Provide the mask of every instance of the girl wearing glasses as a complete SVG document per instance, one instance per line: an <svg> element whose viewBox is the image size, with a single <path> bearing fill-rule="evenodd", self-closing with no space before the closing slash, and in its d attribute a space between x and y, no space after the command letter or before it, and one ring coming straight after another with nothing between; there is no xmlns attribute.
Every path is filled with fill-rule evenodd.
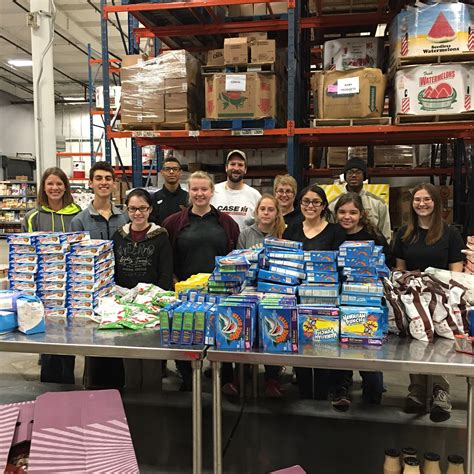
<svg viewBox="0 0 474 474"><path fill-rule="evenodd" d="M400 270L417 270L424 271L428 266L462 273L464 256L461 251L465 247L461 235L455 227L448 225L443 221L441 197L437 188L429 183L423 183L413 188L408 224L400 228L395 237L393 251L396 261L396 267ZM445 377L439 376L433 376L433 380L430 416L432 421L439 422L449 419L452 407L449 395L449 384ZM406 400L405 412L410 413L425 413L426 388L427 375L410 374L409 394Z"/></svg>
<svg viewBox="0 0 474 474"><path fill-rule="evenodd" d="M215 257L227 255L231 250L235 249L239 235L239 228L236 222L228 215L218 210L210 204L214 193L214 181L206 172L198 171L191 174L188 180L188 187L190 206L168 217L163 224L168 232L174 259L174 274L176 281L182 281L197 273L211 273L215 266ZM176 365L181 374L183 381L181 391L192 391L192 376L191 363L184 361L176 361ZM222 373L223 383L231 382L233 378L232 364L224 364Z"/></svg>
<svg viewBox="0 0 474 474"><path fill-rule="evenodd" d="M168 238L167 232L164 228L149 222L150 215L152 211L152 202L150 194L145 189L135 189L128 194L125 202L130 222L124 225L116 231L113 237L115 260L115 281L117 285L127 288L133 288L139 283L151 283L165 290L171 290L173 270L171 247ZM147 386L158 386L161 381L161 361L157 361L134 359L124 359L125 379L125 387L130 388L141 388Z"/></svg>
<svg viewBox="0 0 474 474"><path fill-rule="evenodd" d="M328 201L324 190L315 184L302 189L300 202L303 219L289 226L283 234L283 238L303 242L303 250L337 250L342 242L346 239L346 234L339 224L329 223L330 212L328 208ZM341 384L340 378L345 374L332 370L299 368L295 367L298 383L301 398L314 398L327 401L329 390L333 394ZM340 401L333 398L333 406L337 406Z"/></svg>

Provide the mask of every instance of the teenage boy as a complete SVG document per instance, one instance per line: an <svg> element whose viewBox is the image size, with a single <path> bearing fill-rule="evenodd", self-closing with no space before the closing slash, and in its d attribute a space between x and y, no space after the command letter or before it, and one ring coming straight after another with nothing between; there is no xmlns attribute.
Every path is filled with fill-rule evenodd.
<svg viewBox="0 0 474 474"><path fill-rule="evenodd" d="M159 225L169 216L179 211L188 206L188 193L180 187L180 180L182 173L182 169L179 160L173 157L169 157L164 160L160 173L164 180L163 187L152 196L153 206L153 212L149 220Z"/></svg>
<svg viewBox="0 0 474 474"><path fill-rule="evenodd" d="M111 197L115 188L115 176L113 167L107 162L101 161L93 165L89 174L89 187L94 191L94 199L88 207L75 216L71 222L71 231L89 231L91 239L102 239L111 240L116 230L128 222L126 216L111 201ZM86 387L108 387L119 388L123 386L124 378L123 361L119 358L108 358L86 357L85 362L84 380Z"/></svg>
<svg viewBox="0 0 474 474"><path fill-rule="evenodd" d="M243 181L247 171L247 163L246 154L240 150L232 150L227 156L225 169L227 177L226 181L215 185L215 190L211 202L218 210L231 216L237 223L241 231L247 227L247 223L252 221L257 203L261 197L260 192L244 183Z"/></svg>

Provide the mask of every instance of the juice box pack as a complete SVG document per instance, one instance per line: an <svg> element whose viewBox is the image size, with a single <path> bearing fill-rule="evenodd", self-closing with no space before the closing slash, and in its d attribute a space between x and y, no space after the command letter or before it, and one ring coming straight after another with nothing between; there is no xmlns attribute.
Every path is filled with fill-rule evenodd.
<svg viewBox="0 0 474 474"><path fill-rule="evenodd" d="M380 307L364 307L340 306L340 338L341 342L375 345L379 345L383 343L388 328L387 313L385 309Z"/></svg>
<svg viewBox="0 0 474 474"><path fill-rule="evenodd" d="M474 32L473 28L474 18L474 7L463 3L446 2L429 5L422 5L416 8L410 7L399 13L392 23L389 36L390 40L391 62L394 66L400 58L410 58L447 55L458 55L465 52L474 51Z"/></svg>

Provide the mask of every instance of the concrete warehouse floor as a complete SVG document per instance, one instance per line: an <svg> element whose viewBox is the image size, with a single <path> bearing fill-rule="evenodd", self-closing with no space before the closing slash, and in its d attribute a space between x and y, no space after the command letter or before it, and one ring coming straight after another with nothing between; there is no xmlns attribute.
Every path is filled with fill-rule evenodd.
<svg viewBox="0 0 474 474"><path fill-rule="evenodd" d="M406 415L401 411L408 383L408 374L385 373L387 390L381 407L365 407L360 404L360 377L354 373L353 405L347 414L336 413L327 402L297 401L296 387L291 384L291 368L283 376L285 399L278 401L250 400L245 403L224 401L223 420L224 472L233 474L248 473L262 473L296 464L302 465L309 473L320 474L377 474L381 472L385 448L413 446L421 453L432 450L440 454L444 464L448 454L454 453L465 454L465 432L466 384L463 378L450 378L454 409L452 418L446 423L435 425L425 416ZM141 473L191 473L191 394L172 391L179 387L180 380L175 371L174 363L169 361L169 375L164 380L164 390L141 393L125 392L123 398ZM29 400L48 390L64 390L72 387L39 383L38 356L33 354L0 353L0 403ZM212 472L212 426L211 381L203 376L203 461L205 473ZM81 389L83 357L76 357L76 389Z"/></svg>

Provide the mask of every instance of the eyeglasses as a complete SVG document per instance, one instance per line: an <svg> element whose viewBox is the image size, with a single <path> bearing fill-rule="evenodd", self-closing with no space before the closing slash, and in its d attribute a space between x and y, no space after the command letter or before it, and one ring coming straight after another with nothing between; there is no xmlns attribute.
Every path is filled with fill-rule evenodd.
<svg viewBox="0 0 474 474"><path fill-rule="evenodd" d="M151 207L147 206L142 206L140 207L131 207L127 208L128 213L133 214L134 214L138 211L143 214L149 211Z"/></svg>
<svg viewBox="0 0 474 474"><path fill-rule="evenodd" d="M363 175L363 171L359 169L351 169L346 172L346 173L348 176L351 175L357 176L359 175Z"/></svg>
<svg viewBox="0 0 474 474"><path fill-rule="evenodd" d="M285 190L279 189L281 190L277 190L276 193L278 195L293 195L294 193L294 191L292 190Z"/></svg>
<svg viewBox="0 0 474 474"><path fill-rule="evenodd" d="M301 205L305 207L309 207L311 205L316 208L321 207L323 204L324 203L320 200L313 200L305 198L301 200Z"/></svg>
<svg viewBox="0 0 474 474"><path fill-rule="evenodd" d="M168 172L172 172L176 173L180 171L182 169L178 167L166 167L166 166L162 168L163 171Z"/></svg>
<svg viewBox="0 0 474 474"><path fill-rule="evenodd" d="M432 202L432 198L430 197L424 197L422 198L414 198L413 201L415 204L426 203L430 203Z"/></svg>

